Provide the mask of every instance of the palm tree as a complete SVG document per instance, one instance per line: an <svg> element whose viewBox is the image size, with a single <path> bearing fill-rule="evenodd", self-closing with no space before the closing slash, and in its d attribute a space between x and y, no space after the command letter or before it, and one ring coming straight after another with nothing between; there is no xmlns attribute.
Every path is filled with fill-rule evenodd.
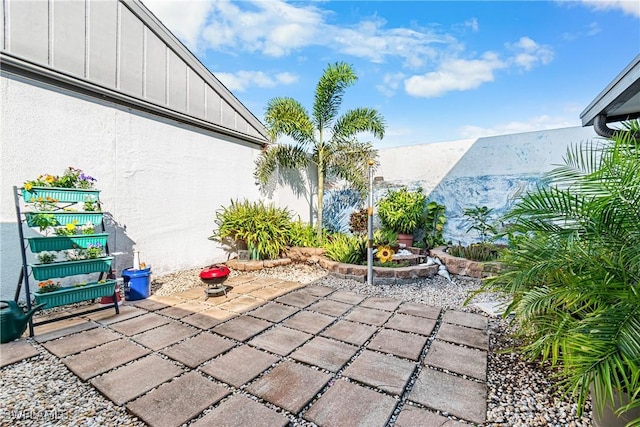
<svg viewBox="0 0 640 427"><path fill-rule="evenodd" d="M497 276L486 280L483 290L504 292L514 300L506 313L515 311L524 352L531 359L549 360L563 369L564 379L562 383L577 399L581 408L589 395L592 386L598 412L622 390L629 398L629 405L620 409L621 413L640 405L640 144L636 138L640 125L635 121L627 124L628 132L618 132L611 142L589 142L569 149L563 166L556 168L548 175L549 183L522 197L508 214L506 219L512 220L512 230L522 235L502 259L505 269ZM640 425L640 417L630 424Z"/></svg>
<svg viewBox="0 0 640 427"><path fill-rule="evenodd" d="M321 238L323 222L323 196L326 180L343 179L359 190L365 190L367 183L367 161L376 159L377 153L370 143L357 141L356 136L363 132L368 132L380 139L384 136L385 127L383 118L376 110L369 108L357 108L346 111L343 115L338 116L345 89L356 82L357 77L350 65L342 62L338 62L327 66L316 87L312 115L296 100L286 97L278 97L269 101L265 117L270 138L274 143L280 136L289 136L294 142L290 144L277 144L273 143L266 147L257 161L254 175L260 185L265 186L275 174L281 174L287 170L306 170L312 164L317 170L317 235Z"/></svg>

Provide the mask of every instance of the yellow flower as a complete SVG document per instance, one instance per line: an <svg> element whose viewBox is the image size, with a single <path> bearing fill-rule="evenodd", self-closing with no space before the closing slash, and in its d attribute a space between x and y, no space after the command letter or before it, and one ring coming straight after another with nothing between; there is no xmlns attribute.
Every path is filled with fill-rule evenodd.
<svg viewBox="0 0 640 427"><path fill-rule="evenodd" d="M75 223L68 223L70 224L66 224L66 229L70 231L74 231L76 227Z"/></svg>
<svg viewBox="0 0 640 427"><path fill-rule="evenodd" d="M55 181L56 178L54 176L48 175L45 177L45 181L48 183L51 183Z"/></svg>
<svg viewBox="0 0 640 427"><path fill-rule="evenodd" d="M384 263L385 262L391 261L394 254L394 251L388 246L379 246L377 251L376 256L380 261Z"/></svg>
<svg viewBox="0 0 640 427"><path fill-rule="evenodd" d="M25 185L25 189L28 191L30 191L33 186L33 184L31 183L26 183Z"/></svg>

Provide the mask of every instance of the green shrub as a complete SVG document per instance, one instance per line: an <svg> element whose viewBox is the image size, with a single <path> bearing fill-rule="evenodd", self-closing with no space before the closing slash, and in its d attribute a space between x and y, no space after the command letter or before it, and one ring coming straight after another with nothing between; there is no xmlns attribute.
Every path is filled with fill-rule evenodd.
<svg viewBox="0 0 640 427"><path fill-rule="evenodd" d="M424 242L424 247L428 249L436 247L445 243L443 235L444 226L446 222L446 207L434 201L432 201L427 204L422 221L425 233Z"/></svg>
<svg viewBox="0 0 640 427"><path fill-rule="evenodd" d="M317 230L311 225L298 220L291 223L289 242L289 245L293 246L308 247L322 247L324 242L326 241L326 236L323 229L323 234L322 239L319 240L317 236Z"/></svg>
<svg viewBox="0 0 640 427"><path fill-rule="evenodd" d="M397 233L391 230L387 229L379 229L374 232L373 239L373 246L389 246L393 247L398 246Z"/></svg>
<svg viewBox="0 0 640 427"><path fill-rule="evenodd" d="M239 241L245 242L253 257L259 259L271 259L278 258L289 242L292 223L291 214L287 209L277 208L271 204L266 205L262 202L238 201L231 200L231 204L227 207L221 207L216 213L215 223L218 227L210 239L233 246Z"/></svg>
<svg viewBox="0 0 640 427"><path fill-rule="evenodd" d="M331 235L329 240L323 247L325 250L325 256L332 260L339 262L353 264L360 264L366 260L367 246L367 240L365 236L352 235L352 236L341 233L336 233Z"/></svg>
<svg viewBox="0 0 640 427"><path fill-rule="evenodd" d="M452 256L464 258L470 260L484 262L493 261L499 258L499 248L495 245L488 243L477 243L467 246L458 245L449 247L446 251Z"/></svg>
<svg viewBox="0 0 640 427"><path fill-rule="evenodd" d="M385 197L379 200L377 204L378 212L378 216L384 228L390 229L398 233L405 234L412 234L421 224L425 207L426 197L422 192L421 188L415 191L410 191L406 188L402 188L398 190L390 190Z"/></svg>

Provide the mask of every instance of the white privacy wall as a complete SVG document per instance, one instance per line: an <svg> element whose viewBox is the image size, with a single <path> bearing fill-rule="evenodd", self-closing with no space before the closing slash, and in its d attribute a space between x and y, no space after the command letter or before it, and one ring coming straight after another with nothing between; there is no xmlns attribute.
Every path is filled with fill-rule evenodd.
<svg viewBox="0 0 640 427"><path fill-rule="evenodd" d="M78 167L97 179L104 211L113 217L115 224L108 231L114 234L109 243L111 252L117 253L117 275L123 269L132 265L132 252L134 248L141 252L141 260L152 266L152 275L225 261L228 255L209 239L214 227L214 211L232 199L260 199L253 177L254 162L260 152L259 146L107 102L100 101L39 83L3 75L0 79L0 99L2 123L0 129L0 157L2 162L0 182L0 278L2 299L12 299L21 265L18 233L12 188L43 173L60 174L69 166ZM294 201L287 200L290 210L299 208ZM302 203L300 211L308 217L308 207Z"/></svg>
<svg viewBox="0 0 640 427"><path fill-rule="evenodd" d="M448 221L445 228L445 239L466 244L477 240L477 235L466 232L468 226L463 215L463 209L484 206L494 209L496 218L507 211L517 197L525 191L532 189L541 182L542 174L549 171L562 162L568 147L597 137L592 128L571 127L567 128L481 138L474 140L455 141L395 148L380 150L380 167L375 174L384 180L376 182L376 198L383 197L387 188L406 186L412 189L422 187L431 199L446 206Z"/></svg>

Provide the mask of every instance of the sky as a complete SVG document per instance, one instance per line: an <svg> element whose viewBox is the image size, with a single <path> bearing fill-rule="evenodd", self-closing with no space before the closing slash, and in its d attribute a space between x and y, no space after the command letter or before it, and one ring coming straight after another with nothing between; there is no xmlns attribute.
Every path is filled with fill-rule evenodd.
<svg viewBox="0 0 640 427"><path fill-rule="evenodd" d="M141 0L175 36L262 122L267 102L274 97L293 97L311 112L317 81L328 64L342 61L352 65L359 80L345 91L341 112L358 107L376 108L385 119L386 131L382 141L364 133L359 140L371 142L375 149L569 127L581 125L580 113L640 52L640 0L524 1L308 1L254 0L230 1L206 0Z"/></svg>

